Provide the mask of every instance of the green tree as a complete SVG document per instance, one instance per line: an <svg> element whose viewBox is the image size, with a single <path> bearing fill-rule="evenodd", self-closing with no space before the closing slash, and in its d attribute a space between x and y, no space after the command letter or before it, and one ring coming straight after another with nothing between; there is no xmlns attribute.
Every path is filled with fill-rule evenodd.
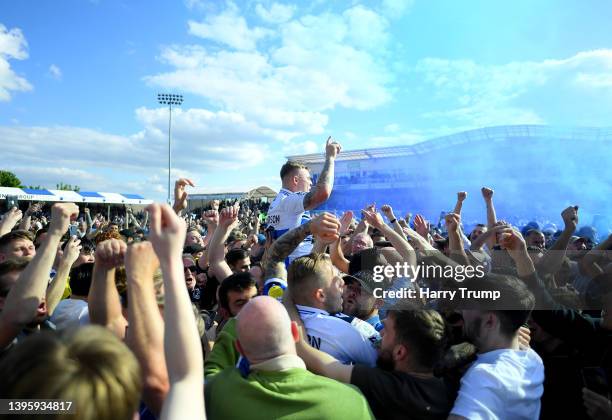
<svg viewBox="0 0 612 420"><path fill-rule="evenodd" d="M17 176L13 173L9 171L1 170L0 171L0 186L3 187L11 187L20 188L21 186L21 182Z"/></svg>
<svg viewBox="0 0 612 420"><path fill-rule="evenodd" d="M74 186L70 184L65 184L62 182L59 183L55 185L57 190L73 191L77 192L80 191L80 187L75 185Z"/></svg>

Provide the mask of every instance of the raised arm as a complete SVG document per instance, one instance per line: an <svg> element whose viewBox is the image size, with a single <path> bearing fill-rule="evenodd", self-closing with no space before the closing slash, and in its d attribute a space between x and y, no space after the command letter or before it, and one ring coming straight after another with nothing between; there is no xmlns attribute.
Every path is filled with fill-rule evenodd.
<svg viewBox="0 0 612 420"><path fill-rule="evenodd" d="M350 384L351 375L354 365L345 365L330 355L314 348L305 341L305 329L302 321L298 313L293 300L291 297L291 292L289 287L283 296L283 302L289 314L291 320L298 325L300 332L300 339L296 344L296 348L298 355L304 362L309 370L314 373L320 375L345 383Z"/></svg>
<svg viewBox="0 0 612 420"><path fill-rule="evenodd" d="M124 257L127 247L124 241L116 239L109 239L98 244L95 253L95 260L91 285L88 298L90 320L92 324L100 325L109 329L122 340L125 337L127 322L123 316L119 293L116 288L115 277L116 268L123 265Z"/></svg>
<svg viewBox="0 0 612 420"><path fill-rule="evenodd" d="M348 274L349 268L349 260L345 258L342 250L341 243L341 239L344 235L348 235L350 225L352 221L353 215L352 211L349 210L343 214L339 221L340 225L339 238L335 241L330 244L330 254L332 263L341 271Z"/></svg>
<svg viewBox="0 0 612 420"><path fill-rule="evenodd" d="M395 232L399 234L402 238L406 238L406 235L401 224L401 220L398 220L393 211L392 207L386 203L385 205L381 206L381 210L386 217L389 221L389 225L392 227Z"/></svg>
<svg viewBox="0 0 612 420"><path fill-rule="evenodd" d="M209 260L208 255L208 246L218 226L219 220L219 214L217 208L212 209L202 213L202 218L207 227L206 235L203 239L203 245L206 249L204 255L198 262L199 265L202 270L206 269Z"/></svg>
<svg viewBox="0 0 612 420"><path fill-rule="evenodd" d="M7 213L5 213L0 221L0 237L11 231L18 222L22 219L23 215L22 211L16 207L12 207Z"/></svg>
<svg viewBox="0 0 612 420"><path fill-rule="evenodd" d="M457 193L457 201L455 205L455 207L453 211L454 214L461 215L462 206L463 202L467 197L467 192L463 191L461 191Z"/></svg>
<svg viewBox="0 0 612 420"><path fill-rule="evenodd" d="M93 221L91 217L90 210L89 208L85 207L83 211L85 216L86 226L87 226L86 231L86 235L88 235L91 233L93 226Z"/></svg>
<svg viewBox="0 0 612 420"><path fill-rule="evenodd" d="M68 241L58 265L56 275L47 289L46 298L48 314L51 316L59 303L65 290L70 271L73 264L78 259L81 248L81 241L76 236L72 236Z"/></svg>
<svg viewBox="0 0 612 420"><path fill-rule="evenodd" d="M510 256L514 260L516 267L518 276L522 278L528 278L534 276L536 273L534 265L527 251L527 247L523 236L517 230L507 227L501 231L500 245L503 249L507 250Z"/></svg>
<svg viewBox="0 0 612 420"><path fill-rule="evenodd" d="M287 232L275 241L267 252L266 260L264 264L264 280L275 278L286 280L287 275L284 262L285 260L306 237L310 234L324 238L331 241L338 239L340 223L336 217L329 213L322 213L309 221Z"/></svg>
<svg viewBox="0 0 612 420"><path fill-rule="evenodd" d="M143 227L139 222L137 218L134 215L132 210L128 208L128 216L132 224L138 229L142 229Z"/></svg>
<svg viewBox="0 0 612 420"><path fill-rule="evenodd" d="M580 264L584 272L589 276L593 278L603 273L602 268L598 265L598 261L603 257L610 257L610 251L612 248L612 234L607 239L594 248L586 254L580 262Z"/></svg>
<svg viewBox="0 0 612 420"><path fill-rule="evenodd" d="M494 190L490 188L486 187L482 187L481 192L486 205L487 215L487 224L489 229L493 227L497 221L495 209L493 203L493 198Z"/></svg>
<svg viewBox="0 0 612 420"><path fill-rule="evenodd" d="M188 194L185 189L187 185L195 187L193 181L187 178L180 178L175 182L174 193L174 201L173 208L177 215L181 215L182 211L187 208L187 202Z"/></svg>
<svg viewBox="0 0 612 420"><path fill-rule="evenodd" d="M487 226L489 230L496 225L497 221L495 209L493 203L493 196L494 192L493 189L486 187L482 187L481 192L486 205L487 219ZM489 249L492 249L495 244L495 237L493 236L488 239L487 245Z"/></svg>
<svg viewBox="0 0 612 420"><path fill-rule="evenodd" d="M153 281L155 273L159 266L159 262L150 242L135 243L128 247L125 257L125 263L128 288L128 320L130 325L126 339L127 343L139 362L143 379L143 399L148 408L158 417L169 389L169 382L164 353L164 322L157 303Z"/></svg>
<svg viewBox="0 0 612 420"><path fill-rule="evenodd" d="M445 221L448 233L450 254L451 258L460 264L465 265L471 265L464 249L460 225L461 221L460 215L453 213L445 214Z"/></svg>
<svg viewBox="0 0 612 420"><path fill-rule="evenodd" d="M19 226L19 229L27 231L29 231L31 227L31 218L33 213L40 211L41 205L40 203L31 203L28 208L24 214Z"/></svg>
<svg viewBox="0 0 612 420"><path fill-rule="evenodd" d="M403 235L400 235L389 226L385 224L380 213L372 212L368 210L363 210L363 213L368 222L374 227L381 231L384 236L390 241L392 245L402 258L404 262L416 267L416 254L413 247L404 239Z"/></svg>
<svg viewBox="0 0 612 420"><path fill-rule="evenodd" d="M552 273L553 274L557 272L560 268L564 259L569 242L575 230L578 223L578 206L568 206L561 214L564 224L564 229L561 234L555 242L546 252L537 265L537 269L540 274Z"/></svg>
<svg viewBox="0 0 612 420"><path fill-rule="evenodd" d="M219 215L219 225L214 234L208 246L208 256L210 267L213 273L220 282L232 274L232 272L224 257L224 244L228 237L232 229L238 223L238 212L239 208L235 206L223 208Z"/></svg>
<svg viewBox="0 0 612 420"><path fill-rule="evenodd" d="M326 157L324 165L316 184L304 197L303 202L303 206L305 210L310 210L317 207L328 199L331 194L334 182L334 166L337 155L341 150L341 145L333 140L331 136L327 139L326 146Z"/></svg>
<svg viewBox="0 0 612 420"><path fill-rule="evenodd" d="M38 249L36 254L19 276L15 284L7 295L3 311L0 315L0 348L5 348L19 333L22 329L36 317L37 311L46 293L51 270L61 238L68 228L71 218L78 216L78 207L72 203L55 204L52 208L52 216L48 231L47 236Z"/></svg>
<svg viewBox="0 0 612 420"><path fill-rule="evenodd" d="M186 222L179 218L168 205L151 204L148 208L151 215L151 227L150 240L159 259L164 279L165 295L165 306L164 315L166 327L164 331L164 347L170 385L170 389L163 404L161 416L161 420L184 418L205 419L203 379L203 357L200 339L188 292L185 286L182 258L182 252L186 234Z"/></svg>

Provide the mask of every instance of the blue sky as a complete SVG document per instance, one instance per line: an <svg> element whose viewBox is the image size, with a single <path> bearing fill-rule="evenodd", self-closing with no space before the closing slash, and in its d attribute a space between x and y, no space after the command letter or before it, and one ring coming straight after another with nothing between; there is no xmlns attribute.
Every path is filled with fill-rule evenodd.
<svg viewBox="0 0 612 420"><path fill-rule="evenodd" d="M406 144L467 129L504 124L531 124L612 126L612 36L608 18L612 15L612 3L605 1L455 1L383 0L334 2L216 1L73 0L43 1L4 2L0 11L0 143L3 149L2 167L15 171L24 183L52 187L60 181L99 191L138 192L161 201L165 196L167 169L167 110L156 103L157 92L181 93L186 98L183 106L173 114L173 177L188 176L207 191L242 190L261 185L279 188L278 170L286 155L322 151L326 136L333 135L348 149Z"/></svg>

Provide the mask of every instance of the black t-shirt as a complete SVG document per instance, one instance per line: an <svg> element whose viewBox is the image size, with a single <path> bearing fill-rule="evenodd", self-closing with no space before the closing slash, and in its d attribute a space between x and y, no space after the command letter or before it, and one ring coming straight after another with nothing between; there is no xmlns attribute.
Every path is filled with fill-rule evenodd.
<svg viewBox="0 0 612 420"><path fill-rule="evenodd" d="M456 395L443 379L434 377L430 378L421 378L405 373L397 371L386 371L379 368L374 368L363 365L356 365L353 369L351 377L351 383L359 388L364 395L377 419L401 419L406 420L419 419L446 419L451 411Z"/></svg>
<svg viewBox="0 0 612 420"><path fill-rule="evenodd" d="M209 276L205 286L202 291L199 303L200 309L205 310L213 310L217 302L217 295L216 297L217 289L220 284L216 277Z"/></svg>

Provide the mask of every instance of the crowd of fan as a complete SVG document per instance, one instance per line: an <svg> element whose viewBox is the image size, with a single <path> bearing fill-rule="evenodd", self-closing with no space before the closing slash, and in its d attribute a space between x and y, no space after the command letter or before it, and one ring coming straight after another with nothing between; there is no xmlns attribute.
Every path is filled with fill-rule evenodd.
<svg viewBox="0 0 612 420"><path fill-rule="evenodd" d="M460 210L467 194L458 192L454 212L444 215L444 224L429 223L423 216L399 218L390 206L365 204L359 217L348 211L339 218L324 212L276 239L264 221L268 205L257 200L212 202L208 208L185 213L189 179L176 182L174 207L154 204L136 215L128 208L112 215L94 214L71 203L31 204L27 210L9 209L0 222L0 397L13 399L49 398L73 401L80 419L167 418L382 418L436 419L449 418L580 418L612 419L612 406L607 378L612 378L612 235L599 239L593 229L579 229L579 206L571 206L560 212L565 226L557 232L544 231L535 223L515 227L496 218L492 188L481 189L487 220L464 234ZM458 285L473 290L502 290L509 307L469 306L443 299L400 299L378 296L375 290L457 290ZM411 279L390 274L375 280L376 267L399 264L443 267L482 266L487 275L460 283L434 275ZM286 265L287 256L312 234L313 252ZM271 293L266 284L272 279L279 294Z"/></svg>

